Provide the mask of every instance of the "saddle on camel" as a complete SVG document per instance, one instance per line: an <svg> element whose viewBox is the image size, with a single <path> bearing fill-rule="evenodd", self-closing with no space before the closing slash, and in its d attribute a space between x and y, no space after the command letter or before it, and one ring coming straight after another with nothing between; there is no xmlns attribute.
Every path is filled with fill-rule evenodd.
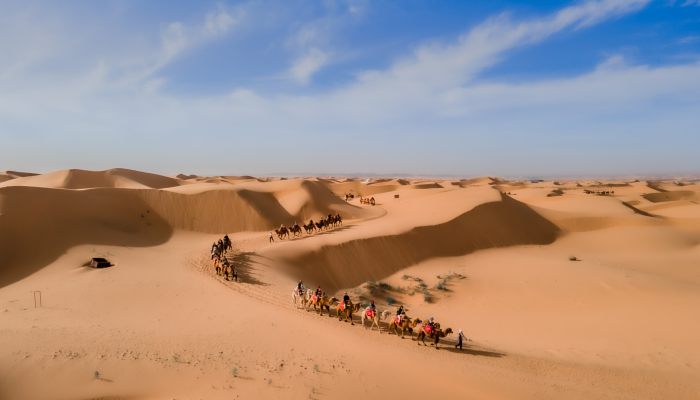
<svg viewBox="0 0 700 400"><path fill-rule="evenodd" d="M416 340L420 341L425 346L425 338L427 337L435 341L430 345L434 345L436 349L438 345L440 338L445 337L452 333L453 331L450 327L443 331L439 323L435 322L429 322L431 323L426 323L423 327L418 333Z"/></svg>

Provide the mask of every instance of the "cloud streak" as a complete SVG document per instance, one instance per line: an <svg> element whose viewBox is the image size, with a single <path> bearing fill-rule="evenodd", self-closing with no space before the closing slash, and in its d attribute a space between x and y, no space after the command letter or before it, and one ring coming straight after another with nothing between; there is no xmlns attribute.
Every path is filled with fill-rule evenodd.
<svg viewBox="0 0 700 400"><path fill-rule="evenodd" d="M0 159L7 160L7 168L21 168L22 156L39 139L48 148L63 149L50 167L70 166L85 149L109 148L116 156L90 162L89 168L105 168L121 164L125 154L138 162L133 167L169 172L192 170L205 173L296 171L400 171L429 173L512 174L527 168L528 173L569 173L613 167L609 161L622 153L635 154L631 159L662 158L675 149L658 132L671 132L686 145L662 165L666 169L683 167L691 157L687 150L700 141L694 133L700 108L700 65L696 63L658 67L628 64L620 57L602 61L595 70L574 76L517 83L484 82L479 75L506 59L510 50L531 46L561 32L592 28L597 24L634 12L649 4L641 0L608 0L580 2L539 18L518 21L505 13L489 19L448 43L422 46L383 69L360 72L355 80L338 87L301 94L285 92L260 93L243 85L224 95L176 96L161 92L164 79L158 72L197 46L231 32L244 17L220 11L207 15L199 25L167 24L150 64L127 83L117 85L110 66L93 69L93 74L63 85L35 87L26 80L21 90L0 90L0 131L13 138L12 147L0 150ZM314 75L330 61L329 55L306 39L302 53L285 67L287 76L300 85L311 85ZM624 172L640 168L640 162L616 166Z"/></svg>
<svg viewBox="0 0 700 400"><path fill-rule="evenodd" d="M295 60L289 71L290 77L299 84L305 85L308 84L312 76L328 63L330 57L326 53L316 48L312 48L299 59Z"/></svg>

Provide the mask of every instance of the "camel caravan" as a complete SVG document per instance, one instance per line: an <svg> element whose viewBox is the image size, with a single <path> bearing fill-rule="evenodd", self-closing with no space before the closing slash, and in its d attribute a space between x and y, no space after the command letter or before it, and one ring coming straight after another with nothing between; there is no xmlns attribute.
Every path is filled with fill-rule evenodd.
<svg viewBox="0 0 700 400"><path fill-rule="evenodd" d="M334 216L332 214L328 214L328 216L317 221L311 219L308 224L304 224L300 225L296 223L290 226L280 225L280 228L274 230L280 240L287 238L298 237L302 235L302 227L308 236L309 235L315 232L322 232L342 225L342 218L339 213ZM268 241L273 242L274 238L271 233Z"/></svg>
<svg viewBox="0 0 700 400"><path fill-rule="evenodd" d="M380 322L386 321L386 332L395 334L403 339L406 333L411 334L411 339L425 346L425 339L432 341L431 345L437 349L440 339L453 333L452 328L442 329L440 323L436 322L432 317L424 321L418 318L414 319L406 315L404 307L400 306L395 312L386 309L380 313L377 309L374 300L364 308L360 303L353 303L346 291L342 299L330 296L319 287L315 291L310 288L305 288L301 280L293 290L292 299L294 305L307 311L312 310L322 316L324 311L330 316L335 315L339 321L349 322L354 326L353 315L359 313L362 326L371 331L376 326L379 333L383 333ZM455 348L462 349L462 342L465 337L463 332L459 330ZM365 321L369 323L368 327Z"/></svg>
<svg viewBox="0 0 700 400"><path fill-rule="evenodd" d="M218 276L223 276L225 280L238 281L238 275L236 270L233 265L226 256L228 252L232 252L233 248L232 243L227 234L223 238L213 243L211 250L211 258L215 271Z"/></svg>
<svg viewBox="0 0 700 400"><path fill-rule="evenodd" d="M376 201L374 197L368 197L370 198L360 196L359 200L361 204L376 206Z"/></svg>

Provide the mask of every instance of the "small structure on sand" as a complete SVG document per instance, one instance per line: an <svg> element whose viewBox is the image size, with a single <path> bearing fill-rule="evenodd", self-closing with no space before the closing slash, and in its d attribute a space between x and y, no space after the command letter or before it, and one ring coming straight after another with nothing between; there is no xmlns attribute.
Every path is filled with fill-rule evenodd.
<svg viewBox="0 0 700 400"><path fill-rule="evenodd" d="M94 257L96 258L92 258L89 264L90 267L95 268L105 268L113 266L113 264L105 258L99 257Z"/></svg>

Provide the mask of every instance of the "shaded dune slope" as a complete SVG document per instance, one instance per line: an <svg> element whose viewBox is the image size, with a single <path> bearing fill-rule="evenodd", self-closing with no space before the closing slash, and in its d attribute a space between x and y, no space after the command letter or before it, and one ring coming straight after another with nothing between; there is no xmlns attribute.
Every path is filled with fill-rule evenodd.
<svg viewBox="0 0 700 400"><path fill-rule="evenodd" d="M287 224L339 211L346 219L361 215L362 209L348 204L335 197L325 186L316 182L305 182L291 194L304 196L304 204L298 212L291 214L281 205L274 193L247 189L238 189L228 186L191 194L165 190L141 189L103 188L83 190L72 190L24 186L0 187L0 287L20 279L51 263L73 246L85 244L128 246L152 246L165 243L176 229L213 233L268 230L282 223Z"/></svg>
<svg viewBox="0 0 700 400"><path fill-rule="evenodd" d="M100 189L77 191L28 187L9 187L0 189L0 287L25 277L55 260L71 247L86 243L128 246L152 246L167 242L172 232L168 223L155 213L150 211L150 206L140 197L138 192L126 190Z"/></svg>
<svg viewBox="0 0 700 400"><path fill-rule="evenodd" d="M336 245L324 246L318 250L298 256L293 256L287 259L291 274L322 285L327 290L336 290L356 286L368 280L379 280L407 267L433 257L446 257L463 255L481 249L504 246L531 244L548 244L554 241L560 232L557 226L541 216L526 205L503 195L501 201L485 203L445 223L431 226L418 227L402 234L353 240Z"/></svg>
<svg viewBox="0 0 700 400"><path fill-rule="evenodd" d="M663 202L685 200L696 200L700 199L700 196L696 193L692 191L661 191L661 192L645 194L641 196L654 203Z"/></svg>
<svg viewBox="0 0 700 400"><path fill-rule="evenodd" d="M210 233L222 233L238 231L251 231L270 230L282 224L290 224L296 221L300 222L326 214L339 212L346 218L353 218L360 215L361 209L341 201L323 186L312 182L305 182L297 195L309 196L298 212L291 213L281 205L274 193L247 189L216 189L194 194L186 194L167 191L143 190L138 192L144 201L174 229L182 229Z"/></svg>

